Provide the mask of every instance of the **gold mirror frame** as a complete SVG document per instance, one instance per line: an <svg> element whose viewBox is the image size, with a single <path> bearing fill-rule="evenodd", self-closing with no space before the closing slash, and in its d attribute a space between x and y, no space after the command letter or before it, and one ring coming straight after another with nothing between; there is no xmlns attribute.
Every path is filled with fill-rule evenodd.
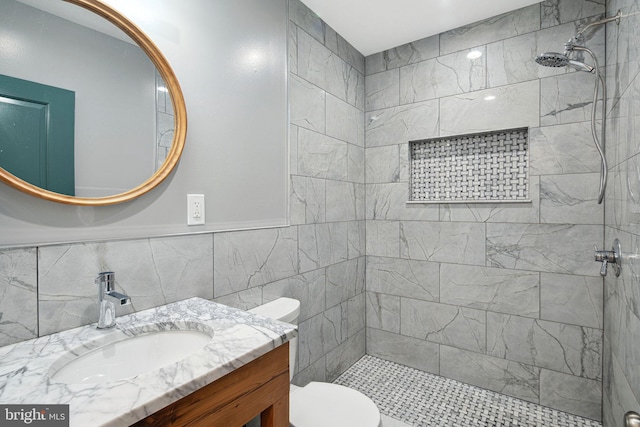
<svg viewBox="0 0 640 427"><path fill-rule="evenodd" d="M49 191L29 183L0 168L0 180L14 188L36 197L64 204L88 206L100 206L116 204L132 200L148 192L160 184L172 171L179 160L185 144L187 124L186 108L182 92L177 79L167 60L147 35L127 18L114 9L98 0L64 0L64 1L84 8L106 19L127 34L146 54L156 67L163 79L171 97L174 111L174 138L169 152L166 159L159 169L148 179L140 185L128 191L111 196L101 197L75 197Z"/></svg>

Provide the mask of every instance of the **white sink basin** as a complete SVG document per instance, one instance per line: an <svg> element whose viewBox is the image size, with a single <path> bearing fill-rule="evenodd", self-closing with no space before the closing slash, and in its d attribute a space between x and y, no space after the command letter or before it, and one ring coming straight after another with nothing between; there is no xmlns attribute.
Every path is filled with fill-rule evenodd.
<svg viewBox="0 0 640 427"><path fill-rule="evenodd" d="M50 370L50 378L55 381L70 384L95 383L103 383L132 377L159 369L177 362L202 349L211 339L211 334L197 330L180 329L149 332L145 332L131 336L120 335L110 342L104 344L103 340L83 346L84 352L76 350L68 353L53 364Z"/></svg>

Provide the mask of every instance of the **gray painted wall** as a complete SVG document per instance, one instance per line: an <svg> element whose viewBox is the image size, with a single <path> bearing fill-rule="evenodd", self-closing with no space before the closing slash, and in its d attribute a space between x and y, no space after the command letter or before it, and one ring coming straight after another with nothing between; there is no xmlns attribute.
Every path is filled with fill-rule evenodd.
<svg viewBox="0 0 640 427"><path fill-rule="evenodd" d="M205 1L201 0L186 2L177 8L174 1L110 1L145 31L158 46L174 69L184 93L188 116L188 128L186 146L176 171L155 190L132 202L100 208L67 206L41 200L19 193L4 184L0 185L0 247L58 242L140 237L264 226L281 226L287 224L288 196L287 78L286 69L287 23L286 0ZM205 226L187 227L186 222L187 193L205 193L207 220Z"/></svg>

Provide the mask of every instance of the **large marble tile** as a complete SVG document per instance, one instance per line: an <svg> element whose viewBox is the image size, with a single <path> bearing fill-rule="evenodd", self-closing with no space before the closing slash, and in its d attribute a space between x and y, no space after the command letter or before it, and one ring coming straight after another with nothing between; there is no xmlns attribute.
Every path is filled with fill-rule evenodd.
<svg viewBox="0 0 640 427"><path fill-rule="evenodd" d="M521 127L537 127L540 121L539 96L539 80L526 82L442 98L440 100L440 136L456 135Z"/></svg>
<svg viewBox="0 0 640 427"><path fill-rule="evenodd" d="M539 403L539 383L540 369L536 367L446 346L440 346L440 375L460 381L535 403Z"/></svg>
<svg viewBox="0 0 640 427"><path fill-rule="evenodd" d="M296 371L295 375L292 380L292 384L302 387L308 384L309 382L314 381L326 382L326 359L324 356L312 363L304 369L299 369L298 363L296 366Z"/></svg>
<svg viewBox="0 0 640 427"><path fill-rule="evenodd" d="M457 222L461 221L466 222L508 222L535 223L539 222L540 202L540 192L539 177L533 176L529 176L529 196L530 202L508 203L462 203L440 204L440 220Z"/></svg>
<svg viewBox="0 0 640 427"><path fill-rule="evenodd" d="M326 268L326 286L325 291L326 307L331 307L344 302L354 297L362 291L364 287L365 275L365 261L364 257L360 257L343 262L331 265Z"/></svg>
<svg viewBox="0 0 640 427"><path fill-rule="evenodd" d="M365 59L363 55L332 28L326 24L325 31L325 45L347 63L352 66L362 74L365 74Z"/></svg>
<svg viewBox="0 0 640 427"><path fill-rule="evenodd" d="M298 338L298 371L300 372L312 365L320 359L324 358L324 345L323 330L324 314L319 314L299 323L298 328L299 333Z"/></svg>
<svg viewBox="0 0 640 427"><path fill-rule="evenodd" d="M549 370L542 369L540 375L540 404L546 406L591 419L600 420L602 407L602 389L601 382L573 376Z"/></svg>
<svg viewBox="0 0 640 427"><path fill-rule="evenodd" d="M369 112L365 115L365 136L367 148L388 145L396 145L413 140L437 137L439 132L439 104L437 100L431 100L418 103Z"/></svg>
<svg viewBox="0 0 640 427"><path fill-rule="evenodd" d="M457 94L480 90L486 88L486 48L482 46L472 49L482 54L479 58L473 59L468 58L469 51L463 51L416 63L400 68L400 103L405 104ZM377 74L368 78L379 76L383 74Z"/></svg>
<svg viewBox="0 0 640 427"><path fill-rule="evenodd" d="M586 276L598 276L600 267L593 261L593 246L602 240L602 227L597 225L545 224L497 224L486 224L487 230L487 265L503 268L581 275Z"/></svg>
<svg viewBox="0 0 640 427"><path fill-rule="evenodd" d="M590 121L593 104L593 90L595 82L595 76L589 73L575 71L567 74L540 79L540 126L548 126L575 122ZM601 103L599 102L597 107L596 118L601 119Z"/></svg>
<svg viewBox="0 0 640 427"><path fill-rule="evenodd" d="M601 14L605 13L605 0L581 1L546 0L541 3L541 26L544 28L553 26L568 22L586 18L596 15L599 19Z"/></svg>
<svg viewBox="0 0 640 427"><path fill-rule="evenodd" d="M322 179L311 178L302 176L291 175L290 219L292 225L320 223L326 221L326 181Z"/></svg>
<svg viewBox="0 0 640 427"><path fill-rule="evenodd" d="M571 275L563 275L548 273L541 273L540 282L540 319L601 329L603 328L603 286L601 277L591 277Z"/></svg>
<svg viewBox="0 0 640 427"><path fill-rule="evenodd" d="M24 249L10 249L0 251L0 289L2 289L0 301L0 346L3 346L38 337L38 301L37 252L36 248L26 248Z"/></svg>
<svg viewBox="0 0 640 427"><path fill-rule="evenodd" d="M291 0L289 3L289 19L298 26L302 28L303 30L321 43L324 43L326 24L315 13L299 0Z"/></svg>
<svg viewBox="0 0 640 427"><path fill-rule="evenodd" d="M400 257L399 222L394 221L366 220L366 252L367 256Z"/></svg>
<svg viewBox="0 0 640 427"><path fill-rule="evenodd" d="M300 175L321 178L341 180L346 180L348 177L348 144L342 141L303 128L299 128L298 133L298 144L297 149L298 155L297 170Z"/></svg>
<svg viewBox="0 0 640 427"><path fill-rule="evenodd" d="M371 55L365 58L366 76L376 73L396 68L434 58L439 55L439 35L428 37Z"/></svg>
<svg viewBox="0 0 640 427"><path fill-rule="evenodd" d="M400 179L400 149L404 144L390 145L378 147L374 147L366 149L365 168L366 180L367 184L372 183L383 183L398 182Z"/></svg>
<svg viewBox="0 0 640 427"><path fill-rule="evenodd" d="M540 29L540 6L537 4L500 15L478 22L449 31L440 34L440 53L441 55L508 38L523 34L532 32Z"/></svg>
<svg viewBox="0 0 640 427"><path fill-rule="evenodd" d="M244 310L249 310L262 304L263 302L262 293L262 287L255 287L219 297L212 300L215 302Z"/></svg>
<svg viewBox="0 0 640 427"><path fill-rule="evenodd" d="M549 175L540 177L540 223L546 223L595 224L602 224L604 220L604 210L602 205L597 203L599 194L600 178L600 173L591 173L589 174L579 174Z"/></svg>
<svg viewBox="0 0 640 427"><path fill-rule="evenodd" d="M640 355L638 351L638 342L640 342L640 320L634 312L637 311L638 297L630 298L626 302L626 308L624 305L623 320L624 329L621 332L621 337L614 352L621 364L631 387L635 395L638 396L640 391ZM635 287L638 284L636 278Z"/></svg>
<svg viewBox="0 0 640 427"><path fill-rule="evenodd" d="M537 318L540 311L539 290L539 273L494 268L470 266L443 263L440 267L440 302L449 304L501 313L505 313Z"/></svg>
<svg viewBox="0 0 640 427"><path fill-rule="evenodd" d="M368 328L372 328L377 330L381 330L398 334L400 333L400 296L389 295L373 292L366 292L366 324Z"/></svg>
<svg viewBox="0 0 640 427"><path fill-rule="evenodd" d="M366 238L365 221L352 221L348 222L347 237L347 251L348 259L351 259L366 255Z"/></svg>
<svg viewBox="0 0 640 427"><path fill-rule="evenodd" d="M326 109L325 92L316 86L300 78L295 75L291 75L289 86L289 101L290 123L302 127L321 133L325 133L327 119L326 114Z"/></svg>
<svg viewBox="0 0 640 427"><path fill-rule="evenodd" d="M366 350L367 354L398 363L427 372L435 374L439 374L440 345L418 339L376 329L367 326L366 335Z"/></svg>
<svg viewBox="0 0 640 427"><path fill-rule="evenodd" d="M486 349L486 313L483 311L402 297L401 302L401 334L440 344L448 345L477 352L484 353Z"/></svg>
<svg viewBox="0 0 640 427"><path fill-rule="evenodd" d="M367 291L432 301L439 301L439 264L433 262L381 257L369 255L367 259L366 273L367 281Z"/></svg>
<svg viewBox="0 0 640 427"><path fill-rule="evenodd" d="M300 312L299 321L304 321L318 314L322 313L325 309L325 293L326 273L324 268L312 271L266 284L262 288L263 302L265 303L281 297L286 297L296 299L300 301Z"/></svg>
<svg viewBox="0 0 640 427"><path fill-rule="evenodd" d="M368 76L366 80L365 101L365 111L377 110L392 107L397 107L400 103L400 72L397 68L392 70L379 73Z"/></svg>
<svg viewBox="0 0 640 427"><path fill-rule="evenodd" d="M365 292L361 292L346 302L347 310L347 317L346 321L347 325L347 336L352 337L364 331L366 326L366 296Z"/></svg>
<svg viewBox="0 0 640 427"><path fill-rule="evenodd" d="M258 286L297 274L298 268L297 236L295 227L280 228L219 233L214 235L214 255L215 297L217 297Z"/></svg>
<svg viewBox="0 0 640 427"><path fill-rule="evenodd" d="M348 158L347 173L347 180L351 182L361 183L364 184L365 182L365 151L364 147L358 146L352 144L348 144L347 151Z"/></svg>
<svg viewBox="0 0 640 427"><path fill-rule="evenodd" d="M600 158L594 143L589 122L579 122L560 125L531 128L529 132L530 148L530 171L532 175L558 175L562 174L596 172L600 172Z"/></svg>
<svg viewBox="0 0 640 427"><path fill-rule="evenodd" d="M364 109L364 75L343 60L341 58L305 32L299 29L297 34L298 44L298 75L304 79L323 89L327 92L360 109Z"/></svg>
<svg viewBox="0 0 640 427"><path fill-rule="evenodd" d="M640 407L640 402L635 396L629 384L626 376L616 357L610 354L610 360L604 364L605 368L609 370L609 374L605 376L603 387L603 425L610 426L624 426L624 414L632 408L636 408Z"/></svg>
<svg viewBox="0 0 640 427"><path fill-rule="evenodd" d="M211 233L174 237L77 244L43 247L39 249L38 263L39 325L40 336L95 322L98 317L97 289L94 281L97 274L102 271L114 271L116 275L116 291L129 295L131 299L131 305L118 308L117 316L162 305L195 296L210 299L214 297L213 242Z"/></svg>
<svg viewBox="0 0 640 427"><path fill-rule="evenodd" d="M289 171L290 175L298 174L298 127L294 125L289 125Z"/></svg>
<svg viewBox="0 0 640 427"><path fill-rule="evenodd" d="M347 311L347 303L342 303L326 309L322 314L323 318L322 333L323 351L324 355L334 349L348 338L348 327L347 322L348 318Z"/></svg>
<svg viewBox="0 0 640 427"><path fill-rule="evenodd" d="M358 184L347 182L328 180L326 182L326 219L328 222L345 221L351 221L364 219L364 199L365 195L364 190L364 184Z"/></svg>
<svg viewBox="0 0 640 427"><path fill-rule="evenodd" d="M288 26L288 57L289 73L297 74L297 26L291 22L290 22Z"/></svg>
<svg viewBox="0 0 640 427"><path fill-rule="evenodd" d="M299 240L298 251L300 273L324 267L328 265L347 260L348 256L347 241L347 222L338 222L313 225L298 226L298 236Z"/></svg>
<svg viewBox="0 0 640 427"><path fill-rule="evenodd" d="M366 184L366 219L383 220L421 220L438 221L439 209L437 204L428 204L408 203L409 193L409 185L407 182L376 184Z"/></svg>
<svg viewBox="0 0 640 427"><path fill-rule="evenodd" d="M364 147L364 112L344 101L332 95L326 94L326 134L334 138L356 145L360 147Z"/></svg>
<svg viewBox="0 0 640 427"><path fill-rule="evenodd" d="M365 354L365 345L366 338L365 329L363 329L349 338L344 342L331 351L326 354L326 366L327 372L326 377L329 382L334 380L351 366Z"/></svg>
<svg viewBox="0 0 640 427"><path fill-rule="evenodd" d="M400 249L401 257L409 259L479 265L485 265L485 224L479 223L455 223L404 221L400 223Z"/></svg>
<svg viewBox="0 0 640 427"><path fill-rule="evenodd" d="M601 375L602 332L601 330L521 317L489 312L487 316L487 354L493 356L557 371L576 376L600 380Z"/></svg>

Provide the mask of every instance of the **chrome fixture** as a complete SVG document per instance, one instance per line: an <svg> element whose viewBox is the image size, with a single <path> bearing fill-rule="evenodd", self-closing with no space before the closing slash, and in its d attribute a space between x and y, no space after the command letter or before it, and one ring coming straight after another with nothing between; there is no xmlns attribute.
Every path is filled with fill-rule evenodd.
<svg viewBox="0 0 640 427"><path fill-rule="evenodd" d="M584 46L585 40L585 33L592 28L613 21L619 24L621 16L623 16L620 11L614 16L590 23L576 33L576 35L563 45L565 49L564 53L550 52L546 52L539 55L534 60L540 65L548 67L562 67L566 66L571 67L579 71L584 71L595 74L595 81L592 108L591 121L591 130L593 139L601 160L601 172L598 201L600 205L603 201L608 175L608 167L606 161L604 144L606 132L605 126L606 120L606 83L600 73L597 59L595 55L591 50ZM602 92L602 112L601 131L599 137L596 128L596 116L597 104L599 97L600 85ZM594 64L593 66L583 63L583 52L588 53L592 59Z"/></svg>
<svg viewBox="0 0 640 427"><path fill-rule="evenodd" d="M97 328L103 329L115 327L116 321L115 305L121 306L130 304L131 301L129 296L114 291L115 283L115 272L100 272L96 278L94 283L98 285L99 311L99 318Z"/></svg>
<svg viewBox="0 0 640 427"><path fill-rule="evenodd" d="M622 257L621 245L618 239L615 239L611 251L599 250L595 246L595 261L603 263L600 270L600 275L604 277L607 273L607 268L610 263L614 271L615 276L619 277L621 271Z"/></svg>
<svg viewBox="0 0 640 427"><path fill-rule="evenodd" d="M637 412L630 411L625 414L624 421L625 422L624 427L640 427L640 416Z"/></svg>
<svg viewBox="0 0 640 427"><path fill-rule="evenodd" d="M595 68L582 62L575 60L569 59L567 55L562 53L552 52L546 52L537 56L535 60L538 64L548 67L561 67L570 66L578 71L583 71L593 73Z"/></svg>

